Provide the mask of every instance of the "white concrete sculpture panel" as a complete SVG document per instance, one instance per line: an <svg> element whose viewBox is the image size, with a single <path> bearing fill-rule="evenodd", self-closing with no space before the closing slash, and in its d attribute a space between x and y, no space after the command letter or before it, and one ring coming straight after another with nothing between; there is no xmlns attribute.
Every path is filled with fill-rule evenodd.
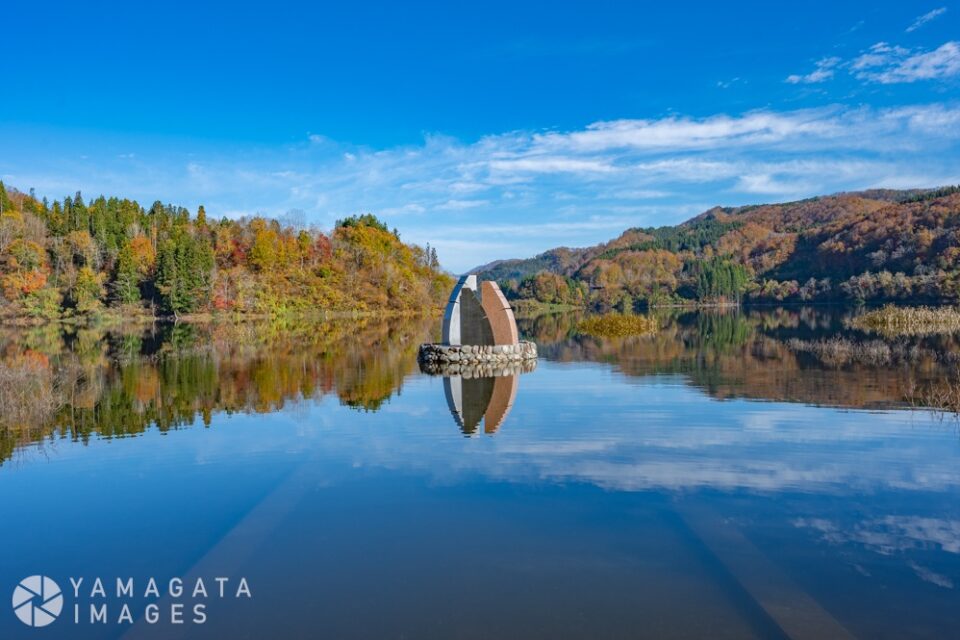
<svg viewBox="0 0 960 640"><path fill-rule="evenodd" d="M444 315L442 340L445 345L479 345L483 346L502 345L515 345L519 343L515 319L511 307L496 283L488 281L480 283L474 274L462 276L451 293Z"/></svg>

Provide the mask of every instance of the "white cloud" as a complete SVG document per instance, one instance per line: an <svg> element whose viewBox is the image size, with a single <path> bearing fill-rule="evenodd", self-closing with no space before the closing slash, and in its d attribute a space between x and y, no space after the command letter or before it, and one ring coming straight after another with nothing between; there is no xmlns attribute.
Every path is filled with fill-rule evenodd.
<svg viewBox="0 0 960 640"><path fill-rule="evenodd" d="M426 211L425 207L417 203L409 203L402 206L382 209L377 213L384 217L397 217L401 216L422 214Z"/></svg>
<svg viewBox="0 0 960 640"><path fill-rule="evenodd" d="M622 216L612 217L598 216L588 220L572 222L555 222L520 224L483 224L463 225L438 232L438 237L443 237L446 232L455 237L465 234L479 236L484 235L509 237L526 236L534 236L544 233L576 234L585 230L622 230L628 227L634 219Z"/></svg>
<svg viewBox="0 0 960 640"><path fill-rule="evenodd" d="M816 63L815 70L805 75L791 75L786 78L786 82L793 84L810 84L821 83L834 77L834 69L840 64L841 59L837 57L829 57L822 59Z"/></svg>
<svg viewBox="0 0 960 640"><path fill-rule="evenodd" d="M485 200L473 200L451 199L436 206L436 210L465 210L490 205L489 201Z"/></svg>
<svg viewBox="0 0 960 640"><path fill-rule="evenodd" d="M510 173L569 173L578 174L607 173L617 170L614 166L600 160L570 158L566 157L537 156L507 160L493 160L488 163L489 168L495 172Z"/></svg>
<svg viewBox="0 0 960 640"><path fill-rule="evenodd" d="M447 185L450 192L464 194L473 193L479 191L483 191L486 187L482 184L474 182L454 182Z"/></svg>
<svg viewBox="0 0 960 640"><path fill-rule="evenodd" d="M582 131L540 134L532 138L533 149L548 151L602 152L619 149L650 150L709 149L727 145L741 146L745 145L768 144L809 135L823 137L836 133L837 122L829 118L824 110L804 110L785 113L754 111L738 117L720 115L699 119L672 116L657 120L627 120L605 121L592 124Z"/></svg>
<svg viewBox="0 0 960 640"><path fill-rule="evenodd" d="M744 192L762 195L770 195L779 196L793 194L801 194L810 190L812 185L806 182L789 183L778 179L770 174L764 173L757 174L749 174L741 176L738 180L737 189Z"/></svg>
<svg viewBox="0 0 960 640"><path fill-rule="evenodd" d="M933 20L946 13L947 9L946 7L941 7L930 11L916 18L912 24L906 29L906 32L912 32L920 28Z"/></svg>
<svg viewBox="0 0 960 640"><path fill-rule="evenodd" d="M922 80L943 80L960 75L960 42L950 41L933 50L925 52L912 52L901 47L893 47L884 43L879 43L853 61L851 67L855 77L862 80L884 84L910 83Z"/></svg>
<svg viewBox="0 0 960 640"><path fill-rule="evenodd" d="M882 185L909 187L933 186L955 177L960 138L960 104L948 103L875 109L838 106L780 112L765 110L697 117L674 115L659 118L600 121L579 129L531 132L517 131L485 136L471 143L431 134L421 144L374 150L327 140L277 148L240 149L229 153L197 147L157 150L147 141L122 139L123 149L137 148L136 160L116 158L120 151L106 148L84 163L69 160L78 150L0 158L0 174L10 174L9 184L55 198L79 189L89 196L101 193L134 197L142 202L171 201L194 209L202 203L211 215L262 213L279 217L291 209L303 209L310 221L323 227L354 213L374 212L399 228L404 238L437 246L442 263L457 272L491 259L532 255L557 245L587 245L610 239L625 227L673 223L713 204L735 205L794 198ZM465 249L452 243L482 228L484 244ZM1 133L0 143L9 148L30 148ZM881 72L883 63L863 60L861 69ZM896 49L885 46L873 55L896 55Z"/></svg>
<svg viewBox="0 0 960 640"><path fill-rule="evenodd" d="M728 80L721 80L717 81L716 86L721 89L727 89L736 84L742 82L741 77L734 77Z"/></svg>
<svg viewBox="0 0 960 640"><path fill-rule="evenodd" d="M901 59L909 54L909 50L898 46L892 46L885 42L879 42L871 47L868 51L853 59L848 66L855 72L874 68L889 65L893 59Z"/></svg>
<svg viewBox="0 0 960 640"><path fill-rule="evenodd" d="M886 84L911 83L919 81L944 81L960 75L960 42L949 41L934 50L910 49L885 42L878 42L852 59L846 61L836 57L824 58L817 62L814 70L807 74L791 74L784 80L791 84L818 84L833 79L839 70L845 69L856 79L864 82Z"/></svg>
<svg viewBox="0 0 960 640"><path fill-rule="evenodd" d="M949 41L934 50L913 50L883 42L877 43L859 55L847 61L834 57L824 58L817 63L814 71L804 75L793 74L786 78L786 82L793 84L811 84L822 83L834 78L837 70L845 69L855 78L864 82L886 84L909 83L920 81L945 81L960 74L960 42Z"/></svg>
<svg viewBox="0 0 960 640"><path fill-rule="evenodd" d="M624 189L603 194L604 197L631 200L660 199L672 196L671 192L661 190L649 189Z"/></svg>

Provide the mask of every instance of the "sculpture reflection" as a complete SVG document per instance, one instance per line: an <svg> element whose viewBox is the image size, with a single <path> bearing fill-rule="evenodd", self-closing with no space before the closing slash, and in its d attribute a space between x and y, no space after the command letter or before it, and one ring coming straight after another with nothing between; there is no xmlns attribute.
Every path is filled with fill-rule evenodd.
<svg viewBox="0 0 960 640"><path fill-rule="evenodd" d="M441 365L421 363L421 371L431 375L442 375L446 401L451 414L464 435L471 436L480 432L481 424L483 433L494 434L506 420L517 396L520 375L536 368L536 360L522 363L512 363L508 365L484 366Z"/></svg>
<svg viewBox="0 0 960 640"><path fill-rule="evenodd" d="M475 434L482 419L484 433L494 434L506 418L513 405L517 393L519 376L514 374L494 377L466 378L462 376L449 376L444 378L444 390L448 406L455 420L465 435Z"/></svg>

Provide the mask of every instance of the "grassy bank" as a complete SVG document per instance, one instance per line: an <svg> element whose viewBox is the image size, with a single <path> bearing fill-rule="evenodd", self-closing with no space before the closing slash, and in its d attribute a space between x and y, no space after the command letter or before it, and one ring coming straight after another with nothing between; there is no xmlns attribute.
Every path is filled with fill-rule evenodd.
<svg viewBox="0 0 960 640"><path fill-rule="evenodd" d="M209 324L288 321L318 322L336 320L366 318L394 318L436 316L442 315L442 308L406 310L385 309L381 310L332 310L265 312L235 312L227 311L178 314L155 314L144 308L107 308L86 314L56 318L40 318L18 315L0 316L0 326L17 327L37 327L45 325L117 327L115 326L174 322L192 324Z"/></svg>

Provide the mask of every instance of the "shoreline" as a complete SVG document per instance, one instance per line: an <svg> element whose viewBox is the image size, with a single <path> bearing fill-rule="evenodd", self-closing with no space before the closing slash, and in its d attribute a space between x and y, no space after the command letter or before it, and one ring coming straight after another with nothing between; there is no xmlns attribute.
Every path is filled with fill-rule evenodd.
<svg viewBox="0 0 960 640"><path fill-rule="evenodd" d="M126 325L175 324L243 324L249 322L282 321L294 320L303 321L326 321L356 319L415 317L432 316L441 317L442 309L429 309L404 311L392 310L353 310L275 313L235 313L211 312L174 315L158 315L145 313L125 314L120 309L94 314L53 319L34 318L27 316L0 316L0 328L26 328L52 325L77 326L104 325L109 326Z"/></svg>

